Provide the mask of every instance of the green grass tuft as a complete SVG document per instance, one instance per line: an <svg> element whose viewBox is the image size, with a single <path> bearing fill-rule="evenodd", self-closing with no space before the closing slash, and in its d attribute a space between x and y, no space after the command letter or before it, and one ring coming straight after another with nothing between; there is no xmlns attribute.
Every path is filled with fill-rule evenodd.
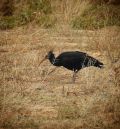
<svg viewBox="0 0 120 129"><path fill-rule="evenodd" d="M30 0L28 3L31 9L33 9L35 11L40 11L42 13L47 14L51 14L52 13L52 9L50 0Z"/></svg>
<svg viewBox="0 0 120 129"><path fill-rule="evenodd" d="M37 24L42 27L46 28L50 28L54 26L56 22L56 18L54 16L48 15L44 15L40 17L38 17L38 19L36 21Z"/></svg>
<svg viewBox="0 0 120 129"><path fill-rule="evenodd" d="M102 28L108 26L113 26L115 25L120 26L120 8L115 6L115 7L111 5L107 6L109 5L92 5L92 6L84 11L82 15L79 16L74 18L72 21L72 27L76 29L97 29Z"/></svg>
<svg viewBox="0 0 120 129"><path fill-rule="evenodd" d="M22 10L19 14L17 18L18 25L24 25L28 23L29 23L34 19L32 15L32 11L29 9L26 9Z"/></svg>
<svg viewBox="0 0 120 129"><path fill-rule="evenodd" d="M15 28L13 27L17 26L26 25L28 23L32 22L34 20L38 25L46 28L53 27L54 25L56 20L55 17L51 16L52 12L51 2L48 0L29 0L31 1L27 1L26 6L22 6L18 7L21 9L17 9L16 7L16 12L18 13L14 13L14 16L5 16L0 19L0 29L2 30Z"/></svg>
<svg viewBox="0 0 120 129"><path fill-rule="evenodd" d="M4 30L7 29L11 29L15 27L16 25L16 21L14 16L5 16L7 17L2 17L0 20L0 29Z"/></svg>

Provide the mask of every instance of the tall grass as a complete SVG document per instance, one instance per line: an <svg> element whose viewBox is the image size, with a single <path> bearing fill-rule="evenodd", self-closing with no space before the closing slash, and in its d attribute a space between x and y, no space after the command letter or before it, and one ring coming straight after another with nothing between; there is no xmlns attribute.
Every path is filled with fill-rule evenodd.
<svg viewBox="0 0 120 129"><path fill-rule="evenodd" d="M47 28L54 26L54 25L56 21L55 17L52 15L51 17L52 11L52 9L50 0L32 0L28 1L21 1L14 3L15 8L16 7L14 11L13 12L12 16L6 16L0 17L0 29L4 30L5 29L11 29L15 27L28 24L33 22L34 23L38 24L40 26ZM12 5L9 7L12 8ZM4 4L3 5L4 7Z"/></svg>
<svg viewBox="0 0 120 129"><path fill-rule="evenodd" d="M27 1L16 1L15 2L11 1L9 5L7 10L12 10L11 16L7 15L3 17L0 17L0 28L3 29L9 29L13 28L17 26L25 25L31 23L31 25L37 24L41 27L47 28L54 27L56 23L64 24L69 25L76 29L97 29L102 28L106 26L113 26L115 25L120 26L120 17L119 15L120 11L119 6L115 6L107 4L105 4L105 2L98 1L94 3L98 4L94 4L93 0L91 3L90 0L75 0L77 1L71 0L59 0L55 1L45 0L31 0ZM3 8L7 7L5 5L7 4L3 4ZM6 10L3 10L4 13L6 13Z"/></svg>
<svg viewBox="0 0 120 129"><path fill-rule="evenodd" d="M115 26L120 26L120 14L119 16L120 11L119 7L115 7L111 5L107 6L109 5L101 4L103 5L91 5L91 7L90 7L85 10L84 11L82 14L82 15L75 17L72 22L72 27L76 29L97 29L102 28L108 26L112 26L117 25Z"/></svg>

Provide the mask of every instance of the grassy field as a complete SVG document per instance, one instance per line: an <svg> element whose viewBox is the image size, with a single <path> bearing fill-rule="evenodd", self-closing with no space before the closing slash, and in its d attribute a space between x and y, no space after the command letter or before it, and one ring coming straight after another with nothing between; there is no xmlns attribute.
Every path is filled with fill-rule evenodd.
<svg viewBox="0 0 120 129"><path fill-rule="evenodd" d="M0 32L0 85L0 128L19 129L27 128L28 129L57 129L83 129L87 128L92 129L118 129L120 125L120 107L119 70L120 65L119 58L119 53L120 47L119 42L119 38L120 33L119 28L114 27L110 28L106 28L98 31L90 31L82 30L80 31L62 28L63 27L52 29L42 29L29 26L29 27L18 28L13 30L3 31ZM49 73L54 67L47 60L39 66L40 61L44 58L45 54L51 49L53 49L56 55L64 51L73 50L77 50L87 52L87 53L103 62L105 65L105 69L99 69L92 67L81 70L79 73L75 84L71 83L72 72L64 68L59 68L49 75Z"/></svg>
<svg viewBox="0 0 120 129"><path fill-rule="evenodd" d="M112 4L107 4L101 0L93 1L95 0L76 0L76 2L73 1L75 0L51 0L53 1L47 0L24 0L26 1L20 0L1 0L4 1L10 1L6 4L1 4L6 2L1 2L0 9L0 30L3 30L15 28L21 26L29 25L30 24L39 26L37 27L48 28L54 28L56 25L61 24L66 24L75 29L87 29L91 30L103 28L107 26L113 26L115 25L120 26L120 5L116 6Z"/></svg>
<svg viewBox="0 0 120 129"><path fill-rule="evenodd" d="M9 10L14 10L13 15L4 17L0 13L0 129L119 129L120 125L120 33L119 6L107 5L91 5L87 0L83 1L75 0L58 0L54 1L44 0L34 0L26 1L21 0L16 4L15 8ZM53 50L56 56L65 51L76 51L76 50L85 52L104 63L104 68L102 69L91 67L82 69L78 74L77 79L75 84L72 83L72 72L62 67L55 69L55 67L47 60L40 64L41 61L45 56L49 50ZM98 17L101 19L98 21ZM50 73L53 69L54 71Z"/></svg>

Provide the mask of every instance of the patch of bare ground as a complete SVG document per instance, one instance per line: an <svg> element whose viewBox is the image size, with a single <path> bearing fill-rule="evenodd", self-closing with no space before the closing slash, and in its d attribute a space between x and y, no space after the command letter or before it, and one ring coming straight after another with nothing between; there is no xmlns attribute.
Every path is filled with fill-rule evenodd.
<svg viewBox="0 0 120 129"><path fill-rule="evenodd" d="M44 29L29 27L19 28L13 30L5 31L0 31L0 100L0 128L11 128L24 129L22 128L31 129L33 128L38 129L106 129L118 129L120 125L120 91L119 86L120 64L119 60L120 48L120 32L118 28L108 28L96 31L89 31L83 30L79 31L75 30L61 28L48 29ZM47 61L40 65L39 64L46 54L50 49L53 49L56 55L64 51L75 50L83 51L100 60L105 64L105 69L97 69L92 67L84 69L82 69L79 73L75 84L72 84L71 81L72 72L64 68L59 68L50 74L48 73L55 68Z"/></svg>

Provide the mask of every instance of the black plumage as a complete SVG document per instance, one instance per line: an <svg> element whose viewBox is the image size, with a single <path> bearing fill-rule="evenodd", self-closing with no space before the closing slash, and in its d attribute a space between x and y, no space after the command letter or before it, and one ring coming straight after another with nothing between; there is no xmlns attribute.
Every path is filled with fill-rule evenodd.
<svg viewBox="0 0 120 129"><path fill-rule="evenodd" d="M46 57L51 63L52 64L55 66L60 66L58 67L62 66L68 69L73 71L74 72L73 77L73 82L75 82L75 77L77 72L81 69L86 67L93 66L100 68L104 67L103 66L103 63L96 59L90 56L86 53L77 51L73 51L65 52L61 53L58 57L55 58L55 56L53 52L51 51L49 52L48 53Z"/></svg>

